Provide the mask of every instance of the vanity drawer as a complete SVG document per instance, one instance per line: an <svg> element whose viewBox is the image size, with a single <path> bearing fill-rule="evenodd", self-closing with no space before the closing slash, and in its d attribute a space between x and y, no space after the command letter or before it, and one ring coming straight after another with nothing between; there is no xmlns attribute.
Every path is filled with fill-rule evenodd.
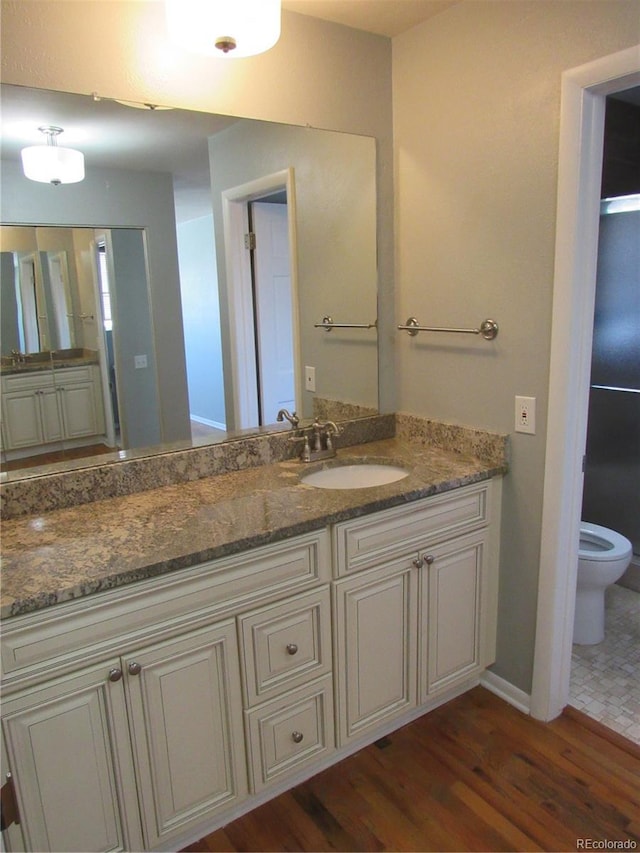
<svg viewBox="0 0 640 853"><path fill-rule="evenodd" d="M3 641L0 649L5 690L12 680L32 676L36 678L92 661L114 651L120 654L151 639L175 636L179 632L211 624L215 619L237 615L261 602L273 602L289 594L298 594L327 583L330 577L330 562L327 531L320 530L228 557L169 573L163 577L140 581L127 586L45 608L32 614L7 620L3 626Z"/></svg>
<svg viewBox="0 0 640 853"><path fill-rule="evenodd" d="M48 366L40 370L36 370L23 373L6 376L2 378L2 389L4 393L37 389L54 388L54 380L50 368Z"/></svg>
<svg viewBox="0 0 640 853"><path fill-rule="evenodd" d="M56 385L61 385L65 383L87 382L92 381L93 376L92 371L93 369L91 365L85 365L83 366L56 368L54 372L54 376Z"/></svg>
<svg viewBox="0 0 640 853"><path fill-rule="evenodd" d="M489 515L491 480L387 510L355 520L336 524L333 530L333 545L336 571L339 577L372 566L401 554L406 555L423 549L443 538L473 530L490 523Z"/></svg>
<svg viewBox="0 0 640 853"><path fill-rule="evenodd" d="M332 680L330 676L325 676L309 685L245 713L247 723L250 777L252 792L258 792L270 784L334 751L335 747Z"/></svg>
<svg viewBox="0 0 640 853"><path fill-rule="evenodd" d="M329 586L308 593L302 594L239 616L238 621L243 664L243 689L246 706L252 706L331 671L331 619Z"/></svg>

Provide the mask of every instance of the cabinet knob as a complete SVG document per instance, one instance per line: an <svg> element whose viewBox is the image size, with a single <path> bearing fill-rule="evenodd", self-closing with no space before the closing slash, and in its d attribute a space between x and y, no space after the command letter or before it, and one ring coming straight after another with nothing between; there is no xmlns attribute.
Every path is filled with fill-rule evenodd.
<svg viewBox="0 0 640 853"><path fill-rule="evenodd" d="M286 649L288 654L293 656L294 655L298 652L298 648L297 644L293 643L289 643L288 645L287 643Z"/></svg>
<svg viewBox="0 0 640 853"><path fill-rule="evenodd" d="M420 556L412 561L413 565L417 568L421 568L423 565L423 560Z"/></svg>
<svg viewBox="0 0 640 853"><path fill-rule="evenodd" d="M426 555L424 558L424 562L428 565L432 565L435 561L435 557L432 555Z"/></svg>
<svg viewBox="0 0 640 853"><path fill-rule="evenodd" d="M304 736L303 733L296 731L295 730L292 734L292 739L296 744L300 743L303 739Z"/></svg>
<svg viewBox="0 0 640 853"><path fill-rule="evenodd" d="M114 668L110 670L108 678L112 682L117 682L122 679L123 674L122 670L119 668Z"/></svg>
<svg viewBox="0 0 640 853"><path fill-rule="evenodd" d="M140 664L134 661L128 664L128 671L130 675L135 676L140 674L142 668Z"/></svg>

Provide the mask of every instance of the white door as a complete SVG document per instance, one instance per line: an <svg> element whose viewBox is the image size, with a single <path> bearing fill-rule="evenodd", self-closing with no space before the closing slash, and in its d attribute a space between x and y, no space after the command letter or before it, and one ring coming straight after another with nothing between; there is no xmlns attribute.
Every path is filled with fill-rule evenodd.
<svg viewBox="0 0 640 853"><path fill-rule="evenodd" d="M58 349L67 349L75 346L75 335L73 325L74 318L67 263L66 252L49 252L47 257L51 295Z"/></svg>
<svg viewBox="0 0 640 853"><path fill-rule="evenodd" d="M295 409L295 392L292 300L287 205L261 202L254 202L251 206L254 232L256 236L256 248L254 256L254 277L261 422L267 424L275 422L277 413L282 408Z"/></svg>
<svg viewBox="0 0 640 853"><path fill-rule="evenodd" d="M47 336L45 331L46 327L46 318L39 302L37 292L34 255L19 256L19 276L20 302L22 309L21 347L24 353L34 353L45 349Z"/></svg>

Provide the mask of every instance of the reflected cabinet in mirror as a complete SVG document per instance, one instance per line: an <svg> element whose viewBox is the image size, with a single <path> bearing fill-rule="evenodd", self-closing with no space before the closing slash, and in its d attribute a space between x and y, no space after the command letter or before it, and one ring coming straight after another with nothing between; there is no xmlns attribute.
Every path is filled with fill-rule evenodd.
<svg viewBox="0 0 640 853"><path fill-rule="evenodd" d="M141 109L99 98L2 85L1 291L2 469L11 478L38 473L36 466L82 458L90 465L102 453L101 462L225 439L273 427L280 409L296 411L302 420L319 416L339 420L378 412L375 140L342 133L177 110ZM86 177L81 183L55 185L30 181L21 172L20 149L37 142L39 125L64 127L64 145L84 151ZM327 316L337 325L331 332L321 325Z"/></svg>

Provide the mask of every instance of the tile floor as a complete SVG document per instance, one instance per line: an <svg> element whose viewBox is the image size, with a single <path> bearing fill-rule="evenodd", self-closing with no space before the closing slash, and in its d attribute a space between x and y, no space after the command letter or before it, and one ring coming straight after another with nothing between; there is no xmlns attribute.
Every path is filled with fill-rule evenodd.
<svg viewBox="0 0 640 853"><path fill-rule="evenodd" d="M640 593L615 584L608 588L605 595L606 607L605 639L602 643L591 646L573 645L570 696L570 704L640 745Z"/></svg>

